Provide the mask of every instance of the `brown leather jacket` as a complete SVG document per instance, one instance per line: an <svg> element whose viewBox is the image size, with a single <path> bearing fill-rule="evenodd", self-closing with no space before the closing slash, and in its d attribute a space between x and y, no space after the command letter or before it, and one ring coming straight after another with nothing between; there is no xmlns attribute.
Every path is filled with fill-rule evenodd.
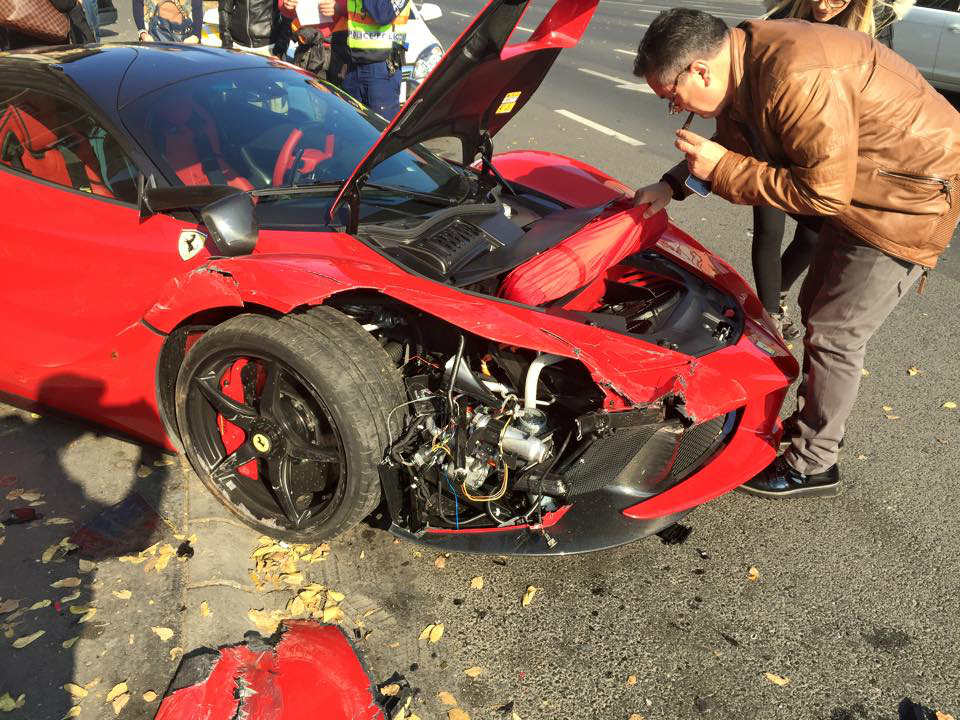
<svg viewBox="0 0 960 720"><path fill-rule="evenodd" d="M932 268L949 242L960 207L960 114L903 58L864 34L829 25L796 20L747 21L730 33L734 97L717 119L717 140L730 150L715 167L712 192L736 204L773 206L795 214L830 216L828 221L890 255ZM687 173L683 163L670 172L679 179Z"/></svg>

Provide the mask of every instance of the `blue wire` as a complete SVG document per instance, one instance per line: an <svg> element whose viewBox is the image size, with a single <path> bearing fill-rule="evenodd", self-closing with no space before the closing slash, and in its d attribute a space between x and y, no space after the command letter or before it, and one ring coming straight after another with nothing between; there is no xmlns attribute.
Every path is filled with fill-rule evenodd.
<svg viewBox="0 0 960 720"><path fill-rule="evenodd" d="M459 529L459 518L458 497L456 491L445 470L445 468L441 467L441 471L453 495L455 502L455 526L458 531Z"/></svg>

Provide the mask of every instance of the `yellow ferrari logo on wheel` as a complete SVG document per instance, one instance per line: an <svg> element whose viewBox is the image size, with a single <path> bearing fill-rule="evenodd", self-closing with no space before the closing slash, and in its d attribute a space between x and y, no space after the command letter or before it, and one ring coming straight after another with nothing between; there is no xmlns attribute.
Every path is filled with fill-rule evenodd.
<svg viewBox="0 0 960 720"><path fill-rule="evenodd" d="M263 453L269 452L271 445L269 438L259 432L253 436L252 441L253 446L258 452Z"/></svg>

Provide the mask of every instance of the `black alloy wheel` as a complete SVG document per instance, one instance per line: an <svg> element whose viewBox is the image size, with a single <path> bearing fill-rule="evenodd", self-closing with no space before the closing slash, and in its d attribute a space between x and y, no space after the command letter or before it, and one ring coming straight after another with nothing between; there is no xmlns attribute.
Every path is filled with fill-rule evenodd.
<svg viewBox="0 0 960 720"><path fill-rule="evenodd" d="M248 525L269 536L296 541L316 541L330 538L356 524L377 505L380 495L378 466L388 442L387 417L403 401L399 373L379 344L354 321L331 308L320 307L278 319L254 315L240 315L206 332L190 349L179 373L176 392L177 419L183 445L196 472L213 495ZM399 411L393 414L394 433L402 420Z"/></svg>

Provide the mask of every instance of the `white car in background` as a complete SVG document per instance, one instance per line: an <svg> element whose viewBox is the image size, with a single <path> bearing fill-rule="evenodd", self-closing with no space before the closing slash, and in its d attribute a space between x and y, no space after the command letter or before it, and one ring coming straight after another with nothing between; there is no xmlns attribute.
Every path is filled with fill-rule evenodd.
<svg viewBox="0 0 960 720"><path fill-rule="evenodd" d="M894 25L893 49L917 67L923 76L934 86L941 90L960 92L960 7L960 0L918 0L900 22Z"/></svg>
<svg viewBox="0 0 960 720"><path fill-rule="evenodd" d="M404 103L416 86L420 84L438 63L444 52L439 42L426 23L442 17L442 9L436 4L427 2L420 5L411 3L411 12L407 26L407 46L402 74L400 102ZM219 47L221 43L219 32L219 17L217 8L207 10L204 14L201 36L201 44ZM292 45L287 58L292 60L293 52Z"/></svg>

